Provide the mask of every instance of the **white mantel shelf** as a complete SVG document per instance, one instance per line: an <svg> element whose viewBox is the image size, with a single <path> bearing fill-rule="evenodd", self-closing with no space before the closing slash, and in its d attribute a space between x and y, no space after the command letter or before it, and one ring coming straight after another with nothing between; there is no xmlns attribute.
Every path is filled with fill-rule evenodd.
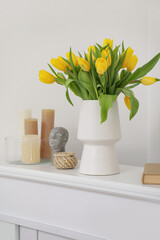
<svg viewBox="0 0 160 240"><path fill-rule="evenodd" d="M13 165L0 162L0 220L15 224L20 228L20 240L51 240L55 239L60 240L68 239L75 240L144 240L158 240L160 235L159 221L160 211L159 202L160 204L160 186L143 185L141 181L143 172L143 167L120 165L120 174L109 176L89 176L80 174L78 168L70 170L57 170L49 164L37 165ZM27 237L26 232L29 236L33 233L33 238Z"/></svg>
<svg viewBox="0 0 160 240"><path fill-rule="evenodd" d="M115 195L141 199L146 200L160 202L160 186L152 185L145 185L141 182L143 171L143 167L132 166L124 165L120 165L120 174L109 176L91 176L83 175L78 172L78 168L70 170L60 170L56 169L49 164L37 165L13 165L4 163L0 163L0 176L2 177L18 179L34 182L65 187L87 190L88 191L98 192Z"/></svg>

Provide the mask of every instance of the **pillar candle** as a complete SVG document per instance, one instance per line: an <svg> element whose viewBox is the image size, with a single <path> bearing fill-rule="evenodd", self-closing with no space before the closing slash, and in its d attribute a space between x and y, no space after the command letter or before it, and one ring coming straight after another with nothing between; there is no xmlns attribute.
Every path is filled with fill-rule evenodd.
<svg viewBox="0 0 160 240"><path fill-rule="evenodd" d="M52 156L52 152L49 143L49 136L51 131L54 127L54 121L55 111L52 109L44 109L42 110L41 127L41 158L51 158Z"/></svg>
<svg viewBox="0 0 160 240"><path fill-rule="evenodd" d="M24 120L25 131L25 135L38 135L38 119L32 118L28 118Z"/></svg>
<svg viewBox="0 0 160 240"><path fill-rule="evenodd" d="M26 164L30 164L39 163L40 161L40 140L38 135L25 135L23 136L22 137L22 162Z"/></svg>
<svg viewBox="0 0 160 240"><path fill-rule="evenodd" d="M21 138L24 134L24 120L27 118L31 118L31 110L29 109L25 109L27 110L23 110L19 112L19 134Z"/></svg>

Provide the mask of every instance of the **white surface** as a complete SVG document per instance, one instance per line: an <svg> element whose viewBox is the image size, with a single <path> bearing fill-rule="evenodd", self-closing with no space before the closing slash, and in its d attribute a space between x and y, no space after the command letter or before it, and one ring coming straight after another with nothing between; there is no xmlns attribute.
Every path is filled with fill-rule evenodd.
<svg viewBox="0 0 160 240"><path fill-rule="evenodd" d="M1 33L0 44L0 61L1 71L0 106L1 112L0 127L1 137L14 134L18 132L18 109L31 108L37 113L40 108L45 108L54 107L56 110L56 115L55 122L56 126L62 126L68 128L70 135L69 142L67 146L67 150L76 152L79 159L81 157L82 145L76 138L77 133L78 115L80 100L71 93L71 98L74 103L74 108L70 106L65 97L65 89L55 84L51 85L42 84L38 79L38 71L42 69L49 70L47 66L51 58L60 55L65 55L71 45L76 55L78 50L82 51L87 50L88 46L96 42L102 42L105 37L114 39L115 44L119 44L124 38L126 47L131 46L135 51L134 53L139 57L138 66L142 65L159 51L160 33L159 11L160 7L160 1L156 0L115 0L111 1L107 0L83 0L79 1L71 0L33 0L24 1L18 0L0 0L0 29ZM160 150L159 145L160 133L159 128L160 110L158 106L160 95L159 96L160 84L148 87L140 86L134 90L136 96L140 102L140 108L138 113L132 121L129 121L129 112L124 103L122 95L119 99L122 139L117 145L117 151L120 162L130 164L138 164L142 165L147 159L147 149L149 149L149 161L159 161ZM157 66L153 74L159 78L159 66ZM1 143L0 150L3 155ZM149 88L149 95L146 93Z"/></svg>
<svg viewBox="0 0 160 240"><path fill-rule="evenodd" d="M29 166L23 167L21 166L13 167L5 165L0 165L0 190L1 194L0 203L0 220L6 221L26 227L59 236L79 240L94 240L107 239L114 240L144 240L156 239L160 234L159 222L160 210L159 206L160 198L160 194L159 187L149 186L142 186L141 179L143 168L139 167L121 166L121 174L113 176L103 177L95 177L80 175L77 170L62 171L51 168L49 165L37 166Z"/></svg>
<svg viewBox="0 0 160 240"><path fill-rule="evenodd" d="M38 235L38 240L69 240L69 238L63 237L58 236L50 234L43 232L39 232Z"/></svg>
<svg viewBox="0 0 160 240"><path fill-rule="evenodd" d="M83 174L96 175L109 175L119 173L119 168L118 161L115 149L115 143L119 140L121 136L120 129L120 125L118 107L118 103L119 102L115 101L112 106L109 110L107 120L101 124L101 118L99 114L100 110L99 100L94 101L88 100L90 101L83 101L80 108L77 137L83 144L83 148L79 171Z"/></svg>
<svg viewBox="0 0 160 240"><path fill-rule="evenodd" d="M101 124L101 118L99 114L100 110L99 100L89 100L87 101L83 101L80 108L77 135L78 139L85 142L86 143L90 143L91 141L95 142L94 141L106 143L111 141L115 142L119 140L121 136L120 126L119 119L118 102L116 101L113 103L112 108L109 108L107 121L106 121Z"/></svg>
<svg viewBox="0 0 160 240"><path fill-rule="evenodd" d="M37 230L32 229L21 226L20 227L20 232L19 239L16 240L40 240L36 237L38 237L38 233Z"/></svg>
<svg viewBox="0 0 160 240"><path fill-rule="evenodd" d="M17 226L14 224L9 223L0 221L0 240L18 240L17 236L18 232Z"/></svg>
<svg viewBox="0 0 160 240"><path fill-rule="evenodd" d="M103 240L105 239L100 238L98 238L91 236L91 237L89 236L81 235L80 234L78 238L73 235L72 234L71 238L59 236L54 234L51 234L44 232L39 231L38 234L38 240L75 240L73 239L82 240ZM106 239L105 240L109 240L110 239Z"/></svg>
<svg viewBox="0 0 160 240"><path fill-rule="evenodd" d="M72 234L71 238L64 237L53 234L51 234L44 232L39 231L38 234L38 240L75 240L75 238L74 234L73 236ZM100 238L92 237L94 236L89 237L89 236L82 235L80 236L78 237L80 238L76 238L76 239L81 240L104 240L104 239ZM105 240L109 240L110 239L106 239Z"/></svg>
<svg viewBox="0 0 160 240"><path fill-rule="evenodd" d="M35 182L46 184L60 185L60 186L76 188L77 189L91 190L96 192L100 192L107 193L135 198L141 198L147 200L151 200L160 202L160 186L154 185L143 185L141 180L144 168L134 166L120 165L120 174L113 175L109 176L90 176L84 175L79 173L78 168L70 170L62 170L56 169L49 164L41 165L33 165L35 166L30 165L26 166L27 165L13 165L4 163L0 165L0 177L4 177L30 181Z"/></svg>

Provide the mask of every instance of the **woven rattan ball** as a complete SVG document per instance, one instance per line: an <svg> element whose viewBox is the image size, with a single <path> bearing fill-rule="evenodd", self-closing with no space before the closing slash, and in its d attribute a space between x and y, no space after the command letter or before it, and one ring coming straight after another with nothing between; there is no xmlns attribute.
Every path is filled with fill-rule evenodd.
<svg viewBox="0 0 160 240"><path fill-rule="evenodd" d="M54 166L59 169L70 169L74 168L77 164L77 158L75 157L75 153L71 152L58 152L53 154L54 158Z"/></svg>

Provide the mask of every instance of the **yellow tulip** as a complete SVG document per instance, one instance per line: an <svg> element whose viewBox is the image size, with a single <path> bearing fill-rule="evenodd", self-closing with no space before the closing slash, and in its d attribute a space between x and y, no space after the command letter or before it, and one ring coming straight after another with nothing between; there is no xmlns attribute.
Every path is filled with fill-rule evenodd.
<svg viewBox="0 0 160 240"><path fill-rule="evenodd" d="M107 59L108 68L111 64L111 56L110 53Z"/></svg>
<svg viewBox="0 0 160 240"><path fill-rule="evenodd" d="M111 55L109 54L109 49L107 48L103 50L102 50L101 54L103 58L106 58L107 57L107 64L108 64L108 68L111 65ZM108 54L109 54L109 55ZM108 57L107 56L108 56Z"/></svg>
<svg viewBox="0 0 160 240"><path fill-rule="evenodd" d="M90 54L86 53L86 55L89 62L90 60ZM95 61L95 58L93 54L92 55L92 60Z"/></svg>
<svg viewBox="0 0 160 240"><path fill-rule="evenodd" d="M128 67L127 66L127 64L134 51L133 49L129 47L126 53L126 54L123 64L122 68Z"/></svg>
<svg viewBox="0 0 160 240"><path fill-rule="evenodd" d="M144 77L141 79L141 83L144 85L150 85L156 82L156 79L152 77Z"/></svg>
<svg viewBox="0 0 160 240"><path fill-rule="evenodd" d="M70 70L70 67L68 63L64 61L62 57L60 56L58 56L57 60L56 58L52 58L51 60L51 64L56 68L61 71L64 71L65 72L68 67Z"/></svg>
<svg viewBox="0 0 160 240"><path fill-rule="evenodd" d="M136 55L132 55L129 59L127 63L127 70L131 72L132 71L133 71L138 61L138 59Z"/></svg>
<svg viewBox="0 0 160 240"><path fill-rule="evenodd" d="M109 67L106 59L104 58L98 58L96 61L95 65L96 67L97 73L102 75L108 68Z"/></svg>
<svg viewBox="0 0 160 240"><path fill-rule="evenodd" d="M124 101L128 109L131 110L130 98L127 96L125 96L124 99Z"/></svg>
<svg viewBox="0 0 160 240"><path fill-rule="evenodd" d="M78 65L78 61L77 58L73 52L71 54L72 54L72 58L74 66L77 66ZM70 61L70 52L68 52L67 54L66 52L66 56L68 60L69 61Z"/></svg>
<svg viewBox="0 0 160 240"><path fill-rule="evenodd" d="M44 83L49 84L51 84L55 82L55 77L50 73L44 70L40 70L42 71L39 71L39 80Z"/></svg>
<svg viewBox="0 0 160 240"><path fill-rule="evenodd" d="M90 68L90 66L89 62L82 58L78 58L78 63L80 67L81 67L83 71L89 72Z"/></svg>
<svg viewBox="0 0 160 240"><path fill-rule="evenodd" d="M92 52L95 52L95 47L93 46L89 46L88 51L90 55L90 51L92 50Z"/></svg>
<svg viewBox="0 0 160 240"><path fill-rule="evenodd" d="M95 61L95 57L93 53L94 51L95 53L95 47L93 46L89 46L88 50L89 54L86 54L89 61L90 52L92 49L92 60Z"/></svg>
<svg viewBox="0 0 160 240"><path fill-rule="evenodd" d="M112 50L113 46L113 38L112 40L110 39L105 38L103 42L103 47L107 45L108 43L110 47Z"/></svg>
<svg viewBox="0 0 160 240"><path fill-rule="evenodd" d="M87 53L86 55L89 62L90 57L89 59L89 54Z"/></svg>
<svg viewBox="0 0 160 240"><path fill-rule="evenodd" d="M101 54L103 58L106 58L109 53L109 49L107 48L103 50L102 50Z"/></svg>

